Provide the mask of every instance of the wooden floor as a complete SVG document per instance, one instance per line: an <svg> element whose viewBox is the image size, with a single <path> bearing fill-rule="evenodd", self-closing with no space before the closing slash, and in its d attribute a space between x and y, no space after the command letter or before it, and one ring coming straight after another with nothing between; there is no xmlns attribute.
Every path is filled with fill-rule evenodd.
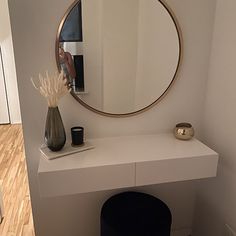
<svg viewBox="0 0 236 236"><path fill-rule="evenodd" d="M4 207L4 217L3 221L0 225L0 236L34 236L32 215L31 210L31 206L28 187L28 180L27 176L23 142L22 129L21 125L0 125L0 183L2 186L3 199Z"/></svg>

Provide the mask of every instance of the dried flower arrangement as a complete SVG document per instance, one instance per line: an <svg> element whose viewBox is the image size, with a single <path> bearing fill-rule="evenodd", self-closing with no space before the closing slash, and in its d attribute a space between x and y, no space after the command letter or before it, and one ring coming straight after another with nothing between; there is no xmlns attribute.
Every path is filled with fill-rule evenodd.
<svg viewBox="0 0 236 236"><path fill-rule="evenodd" d="M36 90L38 90L42 96L46 98L49 107L57 107L60 99L61 98L66 94L70 92L70 90L67 85L67 81L65 78L63 71L62 71L59 73L57 72L50 76L48 72L46 72L46 77L43 77L40 73L39 76L39 86L36 86L32 78L31 77L31 81Z"/></svg>

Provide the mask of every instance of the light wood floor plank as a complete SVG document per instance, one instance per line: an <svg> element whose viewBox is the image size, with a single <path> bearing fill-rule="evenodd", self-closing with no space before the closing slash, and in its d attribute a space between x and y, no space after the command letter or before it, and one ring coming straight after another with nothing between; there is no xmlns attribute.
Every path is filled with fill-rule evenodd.
<svg viewBox="0 0 236 236"><path fill-rule="evenodd" d="M24 151L22 129L22 125L0 125L0 183L2 187L4 208L4 217L3 221L0 225L0 236L34 236L33 223L28 185L28 181L26 167Z"/></svg>

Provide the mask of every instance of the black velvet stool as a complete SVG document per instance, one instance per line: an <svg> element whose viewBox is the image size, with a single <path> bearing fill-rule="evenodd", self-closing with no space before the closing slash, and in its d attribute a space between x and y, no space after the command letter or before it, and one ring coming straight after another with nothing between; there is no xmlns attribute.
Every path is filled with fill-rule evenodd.
<svg viewBox="0 0 236 236"><path fill-rule="evenodd" d="M160 200L150 195L144 193L134 192L125 192L116 195L108 199L104 204L102 208L101 215L101 236L170 236L172 218L171 213L167 205Z"/></svg>

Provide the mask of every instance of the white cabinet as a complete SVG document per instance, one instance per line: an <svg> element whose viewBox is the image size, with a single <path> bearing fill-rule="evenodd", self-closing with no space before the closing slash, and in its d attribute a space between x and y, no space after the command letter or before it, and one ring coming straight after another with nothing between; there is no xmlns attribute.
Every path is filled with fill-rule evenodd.
<svg viewBox="0 0 236 236"><path fill-rule="evenodd" d="M38 173L40 192L42 197L59 196L63 195L81 193L147 185L197 179L212 177L216 176L218 159L218 154L202 143L195 139L188 141L183 141L175 139L172 134L161 134L157 135L145 135L96 139L89 140L96 148L84 152L49 161L41 156Z"/></svg>
<svg viewBox="0 0 236 236"><path fill-rule="evenodd" d="M135 164L123 164L121 165L101 166L85 168L75 168L62 171L54 171L44 172L40 171L39 175L40 183L40 189L41 195L45 197L56 196L61 196L63 195L90 192L105 190L121 188L133 186L135 185Z"/></svg>
<svg viewBox="0 0 236 236"><path fill-rule="evenodd" d="M212 177L216 175L218 159L213 156L205 156L204 159L200 156L198 157L188 158L174 159L167 161L163 160L159 161L155 161L136 163L136 185L141 186L155 184L172 182L197 179Z"/></svg>

